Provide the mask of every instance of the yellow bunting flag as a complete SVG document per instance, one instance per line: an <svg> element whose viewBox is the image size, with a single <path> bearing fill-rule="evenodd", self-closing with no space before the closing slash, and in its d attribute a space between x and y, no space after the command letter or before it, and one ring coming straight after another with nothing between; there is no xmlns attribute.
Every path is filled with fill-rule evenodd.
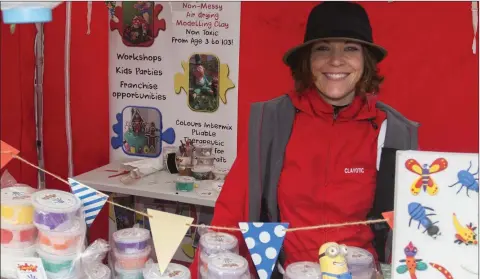
<svg viewBox="0 0 480 279"><path fill-rule="evenodd" d="M187 232L194 219L193 218L169 213L151 209L147 209L147 212L150 217L149 220L152 233L152 236L157 258L159 270L163 275L169 264Z"/></svg>
<svg viewBox="0 0 480 279"><path fill-rule="evenodd" d="M0 148L1 152L0 163L0 169L4 167L13 157L13 155L17 155L19 152L20 151L16 149L3 141L0 141Z"/></svg>

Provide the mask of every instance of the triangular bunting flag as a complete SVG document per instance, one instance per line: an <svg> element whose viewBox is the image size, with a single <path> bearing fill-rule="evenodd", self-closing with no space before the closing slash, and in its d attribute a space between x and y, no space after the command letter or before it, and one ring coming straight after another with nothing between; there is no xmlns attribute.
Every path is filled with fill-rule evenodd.
<svg viewBox="0 0 480 279"><path fill-rule="evenodd" d="M193 218L169 213L151 209L147 209L147 212L150 217L149 219L152 236L157 258L158 266L161 274L164 273L178 248L184 238L194 219Z"/></svg>
<svg viewBox="0 0 480 279"><path fill-rule="evenodd" d="M257 272L260 279L269 279L275 267L276 261L283 244L286 232L289 225L288 223L250 223L242 222L238 224L242 231L246 244L249 250L253 262L256 267Z"/></svg>
<svg viewBox="0 0 480 279"><path fill-rule="evenodd" d="M84 215L86 224L89 226L92 224L99 213L108 199L107 195L100 192L71 178L68 178L73 194L82 201Z"/></svg>
<svg viewBox="0 0 480 279"><path fill-rule="evenodd" d="M0 141L0 169L1 169L9 162L10 162L13 157L11 156L13 155L17 155L19 152L20 151L16 149L3 141Z"/></svg>
<svg viewBox="0 0 480 279"><path fill-rule="evenodd" d="M387 222L391 229L393 230L394 224L394 211L391 211L387 212L383 212L382 215L386 220L387 218Z"/></svg>

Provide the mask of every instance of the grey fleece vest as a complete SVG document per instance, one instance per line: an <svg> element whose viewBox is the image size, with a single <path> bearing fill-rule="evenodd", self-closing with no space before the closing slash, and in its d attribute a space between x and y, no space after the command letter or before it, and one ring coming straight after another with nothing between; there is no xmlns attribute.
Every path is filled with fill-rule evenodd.
<svg viewBox="0 0 480 279"><path fill-rule="evenodd" d="M288 143L297 111L287 94L269 101L254 103L251 107L249 127L249 222L279 222L279 213L277 199L277 186L283 166L285 150ZM387 114L387 124L385 140L380 161L380 167L377 173L377 186L374 204L369 218L381 218L381 212L393 210L395 159L396 150L414 150L418 149L417 138L419 124L408 120L391 107L378 101L376 107ZM385 243L388 232L384 226L378 226L373 230L376 234L376 246L380 259L385 256ZM379 236L375 230L382 232Z"/></svg>

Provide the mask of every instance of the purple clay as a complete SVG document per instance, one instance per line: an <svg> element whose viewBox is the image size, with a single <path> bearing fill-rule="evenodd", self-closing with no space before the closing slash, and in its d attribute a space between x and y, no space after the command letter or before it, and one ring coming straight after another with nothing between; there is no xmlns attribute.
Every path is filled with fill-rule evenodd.
<svg viewBox="0 0 480 279"><path fill-rule="evenodd" d="M62 213L46 213L46 214L38 212L35 211L35 213L34 217L35 223L39 224L44 225L50 228L50 230L53 230L68 220L68 216L66 214Z"/></svg>
<svg viewBox="0 0 480 279"><path fill-rule="evenodd" d="M132 249L139 250L137 251L143 250L147 247L148 243L148 241L143 241L139 242L131 243L126 243L116 242L116 246L118 250L124 252L128 250L134 250Z"/></svg>

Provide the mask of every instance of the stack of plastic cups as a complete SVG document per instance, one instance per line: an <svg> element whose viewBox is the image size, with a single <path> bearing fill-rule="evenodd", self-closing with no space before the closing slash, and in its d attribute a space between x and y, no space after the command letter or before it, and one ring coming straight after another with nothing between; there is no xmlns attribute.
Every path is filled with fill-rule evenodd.
<svg viewBox="0 0 480 279"><path fill-rule="evenodd" d="M2 278L16 278L15 267L15 259L26 257L31 257L35 256L35 243L37 234L37 230L33 223L33 207L31 203L31 196L35 191L35 189L23 184L17 184L11 187L1 189L1 233L0 237L1 245L1 274Z"/></svg>
<svg viewBox="0 0 480 279"><path fill-rule="evenodd" d="M348 247L348 252L346 257L349 270L352 274L353 278L358 279L371 279L376 277L376 271L374 259L372 254L366 250L360 248L354 247Z"/></svg>
<svg viewBox="0 0 480 279"><path fill-rule="evenodd" d="M321 277L320 267L319 263L309 262L296 262L289 265L288 266L285 272L285 274L284 278L287 279L320 279Z"/></svg>
<svg viewBox="0 0 480 279"><path fill-rule="evenodd" d="M80 257L85 247L86 224L80 210L81 202L76 196L68 192L56 190L44 190L36 192L32 196L32 202L34 209L34 223L38 230L37 252L42 261L45 270L49 279L75 279L79 278L83 275L81 265Z"/></svg>
<svg viewBox="0 0 480 279"><path fill-rule="evenodd" d="M200 275L199 278L207 278L209 258L213 257L218 254L225 252L229 252L234 254L238 254L238 241L236 237L232 235L226 233L218 232L207 232L200 237L199 244L200 253L199 270Z"/></svg>
<svg viewBox="0 0 480 279"><path fill-rule="evenodd" d="M150 240L150 231L142 228L130 228L117 231L112 235L114 244L113 253L115 262L114 267L117 279L143 279L143 270L152 250L149 244Z"/></svg>
<svg viewBox="0 0 480 279"><path fill-rule="evenodd" d="M162 274L159 269L158 264L154 264L152 261L147 262L143 271L143 275L144 279L191 279L191 274L189 269L182 265L173 263L170 263L162 276Z"/></svg>
<svg viewBox="0 0 480 279"><path fill-rule="evenodd" d="M232 279L251 279L250 275L247 260L239 255L229 252L224 252L208 258L208 271L205 277L204 273L201 278L216 279L221 279L225 278Z"/></svg>
<svg viewBox="0 0 480 279"><path fill-rule="evenodd" d="M195 179L200 180L207 180L211 179L213 175L212 170L214 169L215 157L213 154L213 149L212 145L208 144L201 144L199 145L195 145L195 154L194 152L195 158L193 164L192 174Z"/></svg>

